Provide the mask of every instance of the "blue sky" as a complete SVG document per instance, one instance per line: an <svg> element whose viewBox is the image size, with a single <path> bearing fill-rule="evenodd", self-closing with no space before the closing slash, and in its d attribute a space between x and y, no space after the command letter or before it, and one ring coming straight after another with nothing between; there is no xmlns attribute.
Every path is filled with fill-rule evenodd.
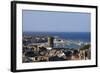
<svg viewBox="0 0 100 73"><path fill-rule="evenodd" d="M91 23L90 18L90 14L88 13L84 13L68 12L58 12L42 11L36 11L32 10L34 11L28 10L23 10L23 31L27 31L40 32L45 32L43 31L48 32L90 32L90 21Z"/></svg>

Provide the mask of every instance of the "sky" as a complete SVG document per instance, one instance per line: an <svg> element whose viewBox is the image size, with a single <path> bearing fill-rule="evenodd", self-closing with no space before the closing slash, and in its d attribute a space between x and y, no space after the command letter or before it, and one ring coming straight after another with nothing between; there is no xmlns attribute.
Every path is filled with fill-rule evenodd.
<svg viewBox="0 0 100 73"><path fill-rule="evenodd" d="M25 31L29 32L27 31L36 32L90 32L90 21L91 23L90 19L90 15L89 13L85 13L71 12L63 12L47 11L43 11L27 10L23 10L22 17L23 17L22 19L23 25L23 29L24 33Z"/></svg>

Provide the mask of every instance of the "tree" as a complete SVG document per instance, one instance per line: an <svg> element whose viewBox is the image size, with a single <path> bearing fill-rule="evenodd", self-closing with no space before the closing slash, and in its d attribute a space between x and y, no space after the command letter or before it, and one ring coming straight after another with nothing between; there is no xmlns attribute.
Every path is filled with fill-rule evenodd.
<svg viewBox="0 0 100 73"><path fill-rule="evenodd" d="M80 50L84 50L89 49L91 45L90 44L86 44L88 45L84 45L81 49L80 47Z"/></svg>

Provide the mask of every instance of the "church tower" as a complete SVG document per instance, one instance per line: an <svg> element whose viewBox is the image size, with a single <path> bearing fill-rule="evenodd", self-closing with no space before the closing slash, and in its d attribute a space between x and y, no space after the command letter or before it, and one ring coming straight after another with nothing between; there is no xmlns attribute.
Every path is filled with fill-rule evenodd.
<svg viewBox="0 0 100 73"><path fill-rule="evenodd" d="M53 45L54 39L53 37L48 37L48 43L49 47L53 47L54 43Z"/></svg>

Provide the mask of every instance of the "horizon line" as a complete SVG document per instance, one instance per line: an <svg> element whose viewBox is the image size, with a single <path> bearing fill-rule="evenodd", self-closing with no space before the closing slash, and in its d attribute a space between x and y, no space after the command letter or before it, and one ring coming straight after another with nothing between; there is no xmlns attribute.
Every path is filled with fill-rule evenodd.
<svg viewBox="0 0 100 73"><path fill-rule="evenodd" d="M59 31L22 31L22 32L59 32ZM66 31L62 31L62 32L66 32ZM71 32L73 32L72 30ZM91 32L89 31L89 33ZM68 32L68 31L67 32ZM70 31L69 32L70 32ZM83 31L82 31L83 32Z"/></svg>

